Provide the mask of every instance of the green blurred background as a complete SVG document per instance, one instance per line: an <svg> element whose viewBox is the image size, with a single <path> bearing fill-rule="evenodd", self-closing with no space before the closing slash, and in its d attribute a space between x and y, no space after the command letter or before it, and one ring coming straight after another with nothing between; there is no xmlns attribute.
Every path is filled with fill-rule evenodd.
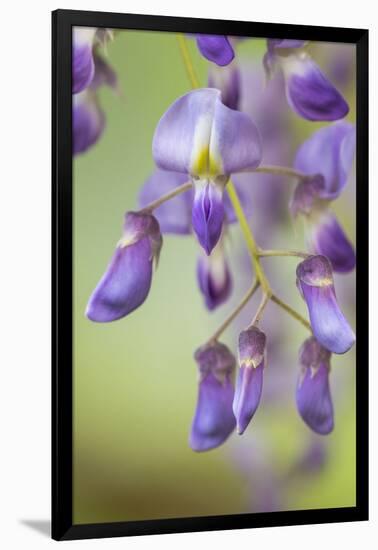
<svg viewBox="0 0 378 550"><path fill-rule="evenodd" d="M281 368L292 389L284 408L262 400L258 413L243 438L234 435L220 448L204 454L196 454L188 447L188 436L197 395L197 373L192 354L231 309L231 302L213 313L206 312L194 278L198 245L193 237L166 236L159 264L147 302L129 317L117 322L106 324L91 323L84 315L87 300L103 272L120 237L124 211L136 208L138 190L153 168L151 141L157 121L175 99L190 89L174 34L121 31L107 47L109 60L118 75L123 97L116 97L108 88L100 91L100 100L107 117L107 129L98 144L74 161L74 523L88 523L241 513L258 510L265 490L277 493L272 509L297 509L353 506L355 502L355 352L333 359L332 382L337 427L327 439L327 461L325 467L305 475L290 475L292 465L314 438L296 413L294 395L297 372L297 350L306 335L303 328L275 308L281 327L288 327L290 336L285 345L289 359ZM295 289L293 259L278 263L271 259L285 281L286 299L305 314L304 306ZM354 241L355 221L352 189L336 203L335 208L350 237ZM354 327L354 275L335 279L347 288L340 295L343 307ZM263 40L246 40L239 45L238 54L241 58L259 60L266 47ZM303 233L288 222L280 234L288 248L303 247ZM198 53L193 40L187 40L201 82L206 83L207 63ZM320 125L301 120L293 114L298 143ZM250 284L247 278L241 279L234 295L241 295ZM236 335L230 330L223 340L234 349ZM347 96L352 106L350 120L354 117L354 88L352 84ZM318 59L327 57L325 45L314 48ZM232 227L232 242L242 242L238 227ZM275 374L267 368L266 377Z"/></svg>

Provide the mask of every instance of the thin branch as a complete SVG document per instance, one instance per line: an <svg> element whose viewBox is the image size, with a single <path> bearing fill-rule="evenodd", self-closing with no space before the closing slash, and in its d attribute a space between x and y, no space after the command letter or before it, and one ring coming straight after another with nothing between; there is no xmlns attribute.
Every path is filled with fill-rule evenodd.
<svg viewBox="0 0 378 550"><path fill-rule="evenodd" d="M189 52L185 36L178 34L177 37L181 55L191 84L192 88L199 88L200 84L194 69L193 63L192 63Z"/></svg>
<svg viewBox="0 0 378 550"><path fill-rule="evenodd" d="M281 307L283 309L290 315L298 321L304 326L312 333L312 329L310 323L300 314L285 302L277 297L274 293L271 297L271 300Z"/></svg>
<svg viewBox="0 0 378 550"><path fill-rule="evenodd" d="M259 286L259 282L255 279L252 285L247 292L241 301L238 305L230 314L215 332L208 341L208 343L215 342L224 331L227 328L249 301Z"/></svg>
<svg viewBox="0 0 378 550"><path fill-rule="evenodd" d="M264 310L271 297L271 294L267 293L263 293L263 295L260 303L253 319L250 325L251 326L257 326L260 320Z"/></svg>
<svg viewBox="0 0 378 550"><path fill-rule="evenodd" d="M283 250L268 249L264 250L260 250L259 252L259 256L262 257L272 257L276 256L281 257L287 256L298 257L305 259L312 255L308 253L300 251L290 250Z"/></svg>
<svg viewBox="0 0 378 550"><path fill-rule="evenodd" d="M154 201L153 201L141 209L140 212L151 212L165 202L169 201L176 196L188 190L192 187L192 182L187 182L182 184L171 191L160 197Z"/></svg>

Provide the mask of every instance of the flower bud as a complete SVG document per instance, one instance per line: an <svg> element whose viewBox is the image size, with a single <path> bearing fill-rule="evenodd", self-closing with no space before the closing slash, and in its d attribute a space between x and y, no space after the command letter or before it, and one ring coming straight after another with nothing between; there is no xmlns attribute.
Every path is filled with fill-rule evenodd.
<svg viewBox="0 0 378 550"><path fill-rule="evenodd" d="M329 260L324 256L310 256L297 266L297 284L307 305L311 324L314 335L320 344L328 350L334 353L341 354L346 352L351 348L355 341L355 336L348 322L339 308L336 297L333 281L332 268Z"/></svg>
<svg viewBox="0 0 378 550"><path fill-rule="evenodd" d="M297 408L304 422L314 431L319 434L324 435L329 434L334 428L333 407L330 390L329 383L330 359L331 355L329 351L322 347L314 337L310 337L303 344L299 354L299 358L301 369L297 384L296 397Z"/></svg>
<svg viewBox="0 0 378 550"><path fill-rule="evenodd" d="M114 255L104 275L91 296L87 307L86 314L89 319L96 322L110 322L124 317L140 306L146 299L150 289L152 276L153 261L157 262L162 244L162 240L158 222L152 215L134 212L129 212L125 214L124 233L122 238L117 245Z"/></svg>
<svg viewBox="0 0 378 550"><path fill-rule="evenodd" d="M259 404L262 392L265 348L266 346L266 335L256 327L253 326L241 332L239 336L239 368L233 405L233 409L237 423L237 430L240 435L244 432L256 411Z"/></svg>
<svg viewBox="0 0 378 550"><path fill-rule="evenodd" d="M232 285L230 271L229 271L222 244L220 241L209 256L201 255L197 263L197 278L199 287L203 295L207 308L211 311L226 301L230 295Z"/></svg>
<svg viewBox="0 0 378 550"><path fill-rule="evenodd" d="M220 446L229 436L235 428L235 420L232 409L232 403L234 391L232 379L235 366L235 358L228 348L223 344L216 342L216 343L204 346L198 349L195 354L195 359L197 363L200 376L197 405L192 425L189 442L191 448L196 452L206 451Z"/></svg>

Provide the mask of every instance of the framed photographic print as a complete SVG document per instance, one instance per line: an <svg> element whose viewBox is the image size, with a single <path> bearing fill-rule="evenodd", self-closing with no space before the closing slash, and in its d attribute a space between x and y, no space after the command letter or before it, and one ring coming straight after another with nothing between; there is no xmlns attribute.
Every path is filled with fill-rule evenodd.
<svg viewBox="0 0 378 550"><path fill-rule="evenodd" d="M53 363L52 536L56 540L363 520L368 518L368 97L367 30L57 10L53 15Z"/></svg>

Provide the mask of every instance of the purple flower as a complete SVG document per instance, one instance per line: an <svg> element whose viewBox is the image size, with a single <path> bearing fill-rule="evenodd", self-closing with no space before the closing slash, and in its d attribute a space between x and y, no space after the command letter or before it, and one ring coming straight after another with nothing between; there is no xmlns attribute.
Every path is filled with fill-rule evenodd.
<svg viewBox="0 0 378 550"><path fill-rule="evenodd" d="M208 84L209 88L216 88L221 91L221 97L223 104L231 109L237 110L239 108L240 96L240 70L233 64L227 67L220 68L214 65L209 68Z"/></svg>
<svg viewBox="0 0 378 550"><path fill-rule="evenodd" d="M223 344L216 342L198 349L195 354L195 358L200 373L197 405L191 429L189 441L190 447L197 452L206 451L220 446L229 436L235 428L235 420L232 409L232 403L234 391L232 378L235 367L235 358L228 348Z"/></svg>
<svg viewBox="0 0 378 550"><path fill-rule="evenodd" d="M73 99L72 103L73 107L72 115L73 125L72 130L73 154L76 155L85 152L97 142L103 133L105 126L105 115L100 105L97 93L99 86L107 85L117 92L118 88L118 83L116 74L109 64L102 59L98 54L94 54L94 61L95 71L90 85L83 91L73 95Z"/></svg>
<svg viewBox="0 0 378 550"><path fill-rule="evenodd" d="M240 435L244 432L256 411L259 404L262 392L265 348L266 346L266 335L256 327L253 326L241 332L239 336L239 344L238 348L239 356L239 368L233 405L233 409L237 423L237 430Z"/></svg>
<svg viewBox="0 0 378 550"><path fill-rule="evenodd" d="M299 355L301 370L298 380L296 394L297 409L305 423L315 432L322 435L328 435L334 428L333 408L329 384L330 359L331 353L321 346L315 338L311 337L304 342Z"/></svg>
<svg viewBox="0 0 378 550"><path fill-rule="evenodd" d="M298 170L310 175L321 174L324 180L324 187L319 195L321 199L330 200L334 200L340 195L346 184L352 167L355 150L355 128L352 124L342 121L322 128L314 132L299 148L296 155L294 163L294 167Z"/></svg>
<svg viewBox="0 0 378 550"><path fill-rule="evenodd" d="M95 68L93 56L93 45L96 33L96 28L76 28L73 29L72 50L72 92L75 94L80 92L87 88L93 79Z"/></svg>
<svg viewBox="0 0 378 550"><path fill-rule="evenodd" d="M197 45L199 50L204 57L210 61L220 66L228 65L234 58L235 54L232 46L229 40L226 36L218 35L197 34L196 37Z"/></svg>
<svg viewBox="0 0 378 550"><path fill-rule="evenodd" d="M329 201L336 199L345 187L353 161L355 148L355 130L353 125L343 122L339 122L315 132L298 150L295 161L295 168L307 174L318 174L301 182L296 187L290 206L293 215L303 214L307 221L307 238L311 252L329 257L334 271L346 273L354 269L356 261L354 249L334 215L328 209Z"/></svg>
<svg viewBox="0 0 378 550"><path fill-rule="evenodd" d="M349 111L348 105L343 97L322 72L315 62L305 53L295 54L279 58L279 63L285 75L287 100L292 109L300 116L308 120L317 121L334 121L345 117Z"/></svg>
<svg viewBox="0 0 378 550"><path fill-rule="evenodd" d="M356 262L355 252L353 247L336 218L329 210L324 210L316 216L314 221L309 221L309 227L307 231L307 239L309 248L314 254L325 256L329 259L335 272L344 273L350 272L355 268Z"/></svg>
<svg viewBox="0 0 378 550"><path fill-rule="evenodd" d="M198 89L179 98L166 112L159 121L153 140L153 156L158 167L165 170L187 174L192 180L194 187L194 198L192 212L192 225L202 247L209 254L218 241L221 234L224 217L223 192L231 173L255 167L260 163L262 153L260 139L257 129L252 121L247 115L228 108L222 103L220 91L213 89Z"/></svg>
<svg viewBox="0 0 378 550"><path fill-rule="evenodd" d="M199 258L197 264L197 279L200 290L203 295L206 306L210 311L214 309L226 301L230 295L232 286L231 276L224 253L222 240L221 238L217 245L213 250L210 256L202 254Z"/></svg>
<svg viewBox="0 0 378 550"><path fill-rule="evenodd" d="M297 284L307 305L311 324L314 335L320 344L325 348L333 353L342 354L346 352L351 348L355 341L355 336L351 328L340 309L337 302L333 281L332 268L328 259L324 256L311 256L297 266Z"/></svg>
<svg viewBox="0 0 378 550"><path fill-rule="evenodd" d="M100 106L96 93L88 89L80 93L73 96L73 109L72 114L73 124L72 128L73 154L76 155L85 152L98 141L105 127L105 116L103 111Z"/></svg>
<svg viewBox="0 0 378 550"><path fill-rule="evenodd" d="M127 315L140 306L146 299L150 289L152 276L153 261L157 262L162 244L162 240L158 222L152 215L133 212L127 212L125 218L123 236L117 245L116 250L106 271L89 299L86 314L89 319L96 322L108 322L117 320Z"/></svg>

